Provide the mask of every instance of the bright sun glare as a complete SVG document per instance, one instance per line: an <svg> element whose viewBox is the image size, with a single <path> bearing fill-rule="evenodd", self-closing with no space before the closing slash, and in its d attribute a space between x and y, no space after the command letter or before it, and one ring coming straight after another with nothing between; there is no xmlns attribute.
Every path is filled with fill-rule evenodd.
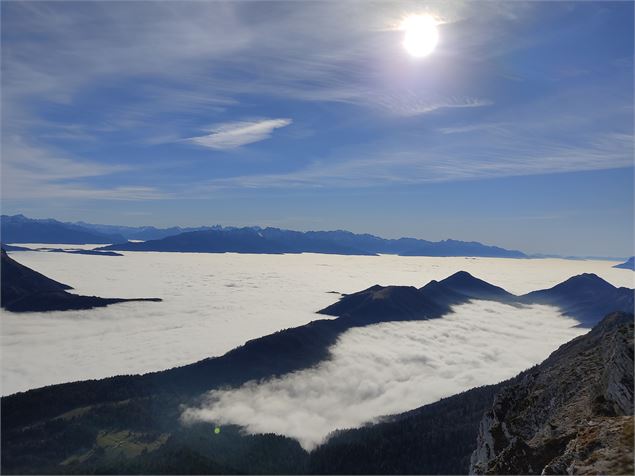
<svg viewBox="0 0 635 476"><path fill-rule="evenodd" d="M438 35L437 22L430 15L413 15L406 18L401 25L401 29L405 32L404 37L403 45L409 54L414 57L424 57L431 53L435 48L438 42Z"/></svg>

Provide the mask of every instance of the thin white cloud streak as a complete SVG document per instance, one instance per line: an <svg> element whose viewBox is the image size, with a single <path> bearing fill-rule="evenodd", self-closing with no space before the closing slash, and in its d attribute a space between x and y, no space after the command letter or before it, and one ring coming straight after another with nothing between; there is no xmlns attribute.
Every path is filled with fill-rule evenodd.
<svg viewBox="0 0 635 476"><path fill-rule="evenodd" d="M506 123L476 123L474 124L470 124L448 127L439 128L438 130L443 134L454 134L475 132L480 131L486 130L490 130L505 131Z"/></svg>
<svg viewBox="0 0 635 476"><path fill-rule="evenodd" d="M200 406L185 409L181 418L184 423L204 421L218 425L238 424L250 433L278 433L297 439L305 449L310 450L321 444L333 430L358 427L382 416L406 411L477 386L499 382L543 360L560 345L587 331L576 327L577 321L563 317L553 308L542 306L519 308L492 302L476 301L453 308L454 312L440 319L420 322L388 323L352 329L343 334L331 349L330 359L311 369L296 372L263 382L250 382L236 389L211 391Z"/></svg>
<svg viewBox="0 0 635 476"><path fill-rule="evenodd" d="M494 104L491 100L482 98L462 97L450 97L433 100L427 100L419 94L413 93L401 93L392 95L376 96L374 99L375 106L389 112L402 116L416 116L432 112L443 109L462 108L475 108L479 107L490 106Z"/></svg>
<svg viewBox="0 0 635 476"><path fill-rule="evenodd" d="M3 136L2 153L2 198L7 199L59 198L126 200L144 200L164 198L168 195L152 187L142 186L116 186L108 187L87 185L84 180L97 177L103 177L132 170L129 165L110 165L68 157L62 152L32 145L16 135Z"/></svg>
<svg viewBox="0 0 635 476"><path fill-rule="evenodd" d="M365 155L365 159L350 159L345 156L329 164L317 163L299 171L282 174L243 176L213 180L190 191L195 194L217 189L246 188L283 188L306 187L318 188L363 187L400 184L406 185L567 172L597 170L628 167L632 165L633 136L626 134L604 134L584 144L570 146L556 142L536 143L518 138L514 141L500 142L483 150L457 145L439 150L403 151L399 149L377 152L360 150L357 155Z"/></svg>
<svg viewBox="0 0 635 476"><path fill-rule="evenodd" d="M218 124L212 127L209 134L190 138L185 140L200 146L220 150L233 149L244 145L262 141L271 137L274 130L288 126L294 121L285 117L278 119L264 119L253 121L243 121Z"/></svg>

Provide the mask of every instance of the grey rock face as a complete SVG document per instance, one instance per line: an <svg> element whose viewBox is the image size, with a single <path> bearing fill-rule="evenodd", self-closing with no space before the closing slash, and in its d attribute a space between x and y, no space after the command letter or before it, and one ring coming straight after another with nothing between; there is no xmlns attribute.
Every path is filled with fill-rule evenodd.
<svg viewBox="0 0 635 476"><path fill-rule="evenodd" d="M481 421L476 449L471 458L470 474L632 474L633 465L633 314L615 313L608 316L590 332L562 346L541 364L520 374L497 395L491 410L486 413Z"/></svg>

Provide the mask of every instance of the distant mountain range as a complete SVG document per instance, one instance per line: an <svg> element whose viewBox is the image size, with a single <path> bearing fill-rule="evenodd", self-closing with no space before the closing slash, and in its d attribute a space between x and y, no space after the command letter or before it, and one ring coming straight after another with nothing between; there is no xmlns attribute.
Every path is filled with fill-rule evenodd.
<svg viewBox="0 0 635 476"><path fill-rule="evenodd" d="M68 244L102 244L123 242L127 240L120 234L103 233L73 224L60 222L52 219L31 219L21 215L8 216L3 214L0 218L0 233L3 243L45 243Z"/></svg>
<svg viewBox="0 0 635 476"><path fill-rule="evenodd" d="M494 459L503 472L513 464L523 464L532 435L539 435L536 462L549 463L548 457L569 459L567 443L576 437L576 430L588 428L586 416L593 418L631 405L633 396L623 392L625 374L632 373L632 353L615 338L632 338L632 314L618 314L605 320L592 333L564 345L543 364L501 384L474 389L364 428L340 431L312 453L305 452L296 441L277 435L245 435L237 426L224 426L219 437L208 423L184 425L179 420L183 406L197 405L199 396L209 390L236 386L310 367L328 357L328 349L345 329L379 322L439 318L454 304L480 298L512 303L551 301L565 307L572 315L587 318L587 313L571 305L578 300L618 298L595 308L616 309L626 305L632 311L633 290L613 287L594 275L578 275L553 288L519 297L461 271L441 281L434 281L421 288L401 286L376 286L347 296L320 312L337 316L255 339L219 357L207 359L186 366L140 376L124 376L51 386L2 398L2 473L48 473L163 474L171 472L209 474L400 474L423 473L459 474L468 472L471 454L473 470L493 468ZM486 416L479 433L479 421L488 410L515 432L509 437ZM561 418L569 431L550 442L548 430L559 432L560 420L548 419L553 414ZM579 416L566 419L564 413L572 402L582 402ZM605 447L616 443L599 434L591 437ZM502 437L508 438L488 451L482 446ZM597 324L603 316L598 314L585 325ZM540 472L541 467L533 466L527 471ZM494 399L504 391L504 400ZM610 460L610 456L603 455L599 461ZM617 420L608 423L618 425L625 423Z"/></svg>
<svg viewBox="0 0 635 476"><path fill-rule="evenodd" d="M301 232L271 228L224 228L184 233L157 240L150 240L142 243L132 242L111 245L101 248L108 250L135 251L205 252L214 253L230 252L245 253L301 253L305 252L350 255L363 255L394 254L404 256L464 256L526 258L525 254L519 251L508 250L475 242L465 242L453 240L434 242L410 238L392 239L385 239L370 235L359 235L344 231L310 232Z"/></svg>
<svg viewBox="0 0 635 476"><path fill-rule="evenodd" d="M13 312L32 312L73 310L94 308L122 302L135 301L161 301L161 299L155 298L125 299L119 298L102 298L94 296L82 296L67 292L71 287L53 280L17 262L8 256L4 249L1 249L1 307Z"/></svg>
<svg viewBox="0 0 635 476"><path fill-rule="evenodd" d="M221 225L193 227L181 227L157 228L153 226L126 226L95 224L88 223L79 221L72 224L92 231L101 233L119 235L126 239L119 241L132 240L155 240L188 232L222 229Z"/></svg>
<svg viewBox="0 0 635 476"><path fill-rule="evenodd" d="M221 253L226 252L249 253L300 253L305 252L350 255L365 255L392 254L404 256L457 256L527 258L523 252L478 243L450 240L435 242L412 238L386 239L367 234L356 234L345 231L316 231L302 232L272 228L248 227L241 228L216 226L193 228L181 228L177 227L162 229L151 227L129 227L105 225L94 225L82 222L74 223L65 223L54 220L33 220L20 215L10 216L2 215L1 234L3 243L27 243L112 244L102 249L128 251L156 251ZM141 243L127 242L127 240L148 240Z"/></svg>
<svg viewBox="0 0 635 476"><path fill-rule="evenodd" d="M630 257L626 262L613 266L614 268L623 269L634 270L635 272L635 257Z"/></svg>

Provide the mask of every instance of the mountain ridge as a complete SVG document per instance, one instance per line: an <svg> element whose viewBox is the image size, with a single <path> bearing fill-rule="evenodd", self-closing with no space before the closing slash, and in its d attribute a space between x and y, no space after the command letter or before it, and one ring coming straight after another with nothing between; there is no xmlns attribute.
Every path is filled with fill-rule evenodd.
<svg viewBox="0 0 635 476"><path fill-rule="evenodd" d="M308 252L350 255L364 255L393 254L405 256L462 256L528 258L523 252L484 244L474 241L462 241L449 239L436 242L412 238L387 239L368 234L357 234L343 230L303 232L269 227L223 227L219 225L195 227L174 227L161 229L149 226L134 227L110 225L96 225L84 222L62 222L51 219L31 219L21 215L1 215L3 241L9 243L28 243L109 244L112 250L147 251L202 252L284 253L297 253ZM132 244L126 240L145 240L145 244Z"/></svg>
<svg viewBox="0 0 635 476"><path fill-rule="evenodd" d="M209 252L213 253L228 252L257 253L300 253L307 252L350 255L364 255L393 254L407 256L464 256L526 258L524 253L514 250L508 250L475 242L465 242L454 240L446 240L437 242L408 238L390 240L368 235L358 235L348 232L339 231L335 232L302 232L272 228L244 227L245 228L218 229L188 232L156 240L151 240L141 243L132 242L112 244L98 249L121 251Z"/></svg>
<svg viewBox="0 0 635 476"><path fill-rule="evenodd" d="M507 304L520 305L540 304L558 307L565 315L577 319L583 327L592 327L600 317L614 311L631 312L634 305L634 291L629 288L617 288L593 273L586 273L572 277L548 289L539 290L518 296L478 278L465 271L460 271L440 281L432 281L418 289L412 288L407 291L409 295L408 303L419 302L415 310L410 309L410 317L400 311L400 303L394 301L395 293L405 293L406 286L373 286L365 290L342 296L339 301L319 311L317 313L336 316L374 316L382 312L384 320L389 312L406 320L417 314L431 309L430 302L437 304L438 297L443 296L444 302L441 307L447 312L448 306L463 303L471 299L492 300ZM384 299L376 299L381 295Z"/></svg>
<svg viewBox="0 0 635 476"><path fill-rule="evenodd" d="M80 226L51 219L30 219L21 214L12 216L4 215L0 216L0 232L3 243L52 243L75 244L106 244L125 240L122 235L101 233Z"/></svg>

